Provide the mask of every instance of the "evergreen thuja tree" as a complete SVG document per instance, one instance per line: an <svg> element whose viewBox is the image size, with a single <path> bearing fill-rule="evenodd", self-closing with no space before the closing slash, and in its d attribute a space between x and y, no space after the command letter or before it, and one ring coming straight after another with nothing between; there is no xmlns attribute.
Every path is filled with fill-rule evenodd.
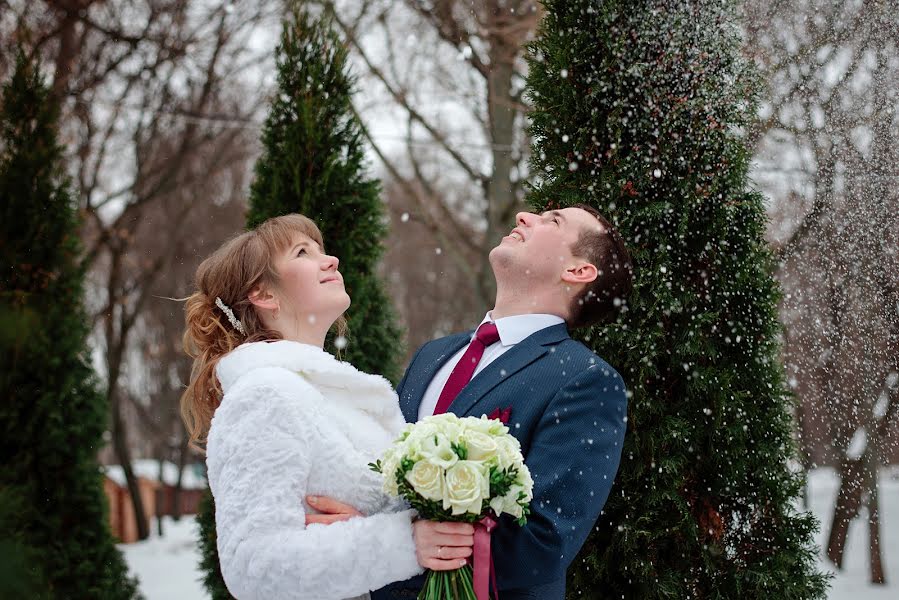
<svg viewBox="0 0 899 600"><path fill-rule="evenodd" d="M56 141L57 107L32 64L20 55L12 79L4 86L0 118L0 318L0 454L1 548L21 548L28 552L29 572L15 574L25 586L46 590L46 597L74 599L122 599L136 597L136 583L128 578L126 566L111 537L106 521L106 504L96 457L108 415L103 396L97 391L86 344L90 324L82 305L84 273L79 265L80 250L76 206L63 174L62 150ZM0 559L9 570L7 556ZM11 584L5 575L4 587Z"/></svg>
<svg viewBox="0 0 899 600"><path fill-rule="evenodd" d="M254 227L269 218L295 212L311 218L321 229L327 252L340 258L340 270L353 303L347 314L346 346L340 343L341 357L364 372L381 374L395 382L399 372L401 330L397 327L391 303L375 271L386 231L379 194L380 184L367 176L361 127L352 110L350 101L354 82L348 73L347 50L328 26L297 11L285 23L276 56L278 86L262 134L263 151L255 169L255 178L251 188L248 227ZM199 516L204 583L214 600L231 599L222 579L217 552L213 500L209 495ZM328 344L333 352L336 340L332 337Z"/></svg>
<svg viewBox="0 0 899 600"><path fill-rule="evenodd" d="M614 323L586 331L582 339L620 371L630 391L628 430L620 470L601 519L568 573L571 598L822 599L827 579L815 571L814 518L795 510L802 479L787 468L794 451L791 439L790 403L778 357L777 287L771 273L772 260L763 238L765 223L763 199L747 181L750 153L745 133L755 115L756 75L741 55L733 0L545 0L546 16L532 45L528 85L533 105L532 120L534 189L530 199L535 208L587 202L606 214L623 233L635 261L635 291Z"/></svg>
<svg viewBox="0 0 899 600"><path fill-rule="evenodd" d="M256 165L255 176L251 189L248 225L252 227L271 217L293 212L301 213L314 220L322 232L327 252L340 258L340 269L353 303L346 316L348 323L347 346L342 352L342 358L365 372L382 374L395 382L402 352L398 346L401 336L390 301L375 271L382 252L386 229L378 181L367 177L361 126L351 107L353 80L348 72L347 49L325 23L313 20L299 11L285 23L277 55L278 85L262 135L263 153Z"/></svg>

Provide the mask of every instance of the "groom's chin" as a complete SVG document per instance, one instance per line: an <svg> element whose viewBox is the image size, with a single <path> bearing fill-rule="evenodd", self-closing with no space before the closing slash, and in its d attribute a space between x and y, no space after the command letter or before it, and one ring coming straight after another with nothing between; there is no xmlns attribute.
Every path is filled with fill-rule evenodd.
<svg viewBox="0 0 899 600"><path fill-rule="evenodd" d="M512 266L513 260L509 248L505 247L501 241L501 244L493 248L490 252L488 256L490 263L494 270L501 269L507 269Z"/></svg>

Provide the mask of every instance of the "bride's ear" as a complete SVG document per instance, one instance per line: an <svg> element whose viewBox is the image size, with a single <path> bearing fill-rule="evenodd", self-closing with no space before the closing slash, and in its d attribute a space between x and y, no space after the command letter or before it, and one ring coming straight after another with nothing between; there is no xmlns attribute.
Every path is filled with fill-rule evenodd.
<svg viewBox="0 0 899 600"><path fill-rule="evenodd" d="M256 286L248 293L248 299L257 309L272 310L277 310L280 308L278 299L269 291L261 286Z"/></svg>

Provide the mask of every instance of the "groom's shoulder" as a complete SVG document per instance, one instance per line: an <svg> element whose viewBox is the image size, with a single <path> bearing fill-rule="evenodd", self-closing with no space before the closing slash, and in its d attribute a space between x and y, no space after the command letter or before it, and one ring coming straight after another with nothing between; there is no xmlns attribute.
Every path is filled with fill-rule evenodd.
<svg viewBox="0 0 899 600"><path fill-rule="evenodd" d="M595 378L616 380L623 385L623 379L616 369L582 342L572 338L566 338L551 349L551 354L560 361L560 364L568 364L572 366L573 375L588 372Z"/></svg>

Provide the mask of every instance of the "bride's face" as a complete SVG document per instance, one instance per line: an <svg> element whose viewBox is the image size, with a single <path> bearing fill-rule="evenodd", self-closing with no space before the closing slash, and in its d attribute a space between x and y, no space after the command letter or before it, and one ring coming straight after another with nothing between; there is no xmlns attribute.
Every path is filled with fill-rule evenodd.
<svg viewBox="0 0 899 600"><path fill-rule="evenodd" d="M281 279L276 293L280 298L281 309L292 314L299 326L311 325L316 328L323 327L327 329L350 307L350 299L345 289L342 276L338 270L339 261L336 257L325 254L314 240L303 234L296 233L290 246L276 261L276 267Z"/></svg>

